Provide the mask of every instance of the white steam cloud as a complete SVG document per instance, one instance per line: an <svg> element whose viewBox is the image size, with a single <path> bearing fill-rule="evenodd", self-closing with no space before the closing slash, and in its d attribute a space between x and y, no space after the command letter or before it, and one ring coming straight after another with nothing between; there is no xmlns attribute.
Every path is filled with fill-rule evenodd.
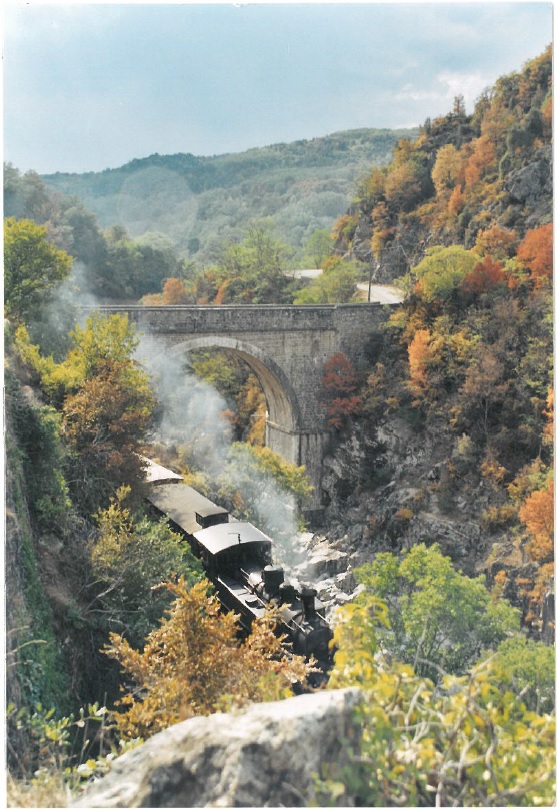
<svg viewBox="0 0 557 809"><path fill-rule="evenodd" d="M240 444L233 444L230 425L221 415L228 405L222 396L212 387L198 378L188 368L183 358L169 355L165 345L152 336L143 336L137 350L137 359L149 372L162 411L154 439L161 443L187 447L188 457L195 466L217 484L222 493L239 491L248 508L250 521L273 539L275 562L283 564L290 574L295 574L294 568L302 562L304 555L299 542L295 498L280 488L270 474L258 468L249 450Z"/></svg>

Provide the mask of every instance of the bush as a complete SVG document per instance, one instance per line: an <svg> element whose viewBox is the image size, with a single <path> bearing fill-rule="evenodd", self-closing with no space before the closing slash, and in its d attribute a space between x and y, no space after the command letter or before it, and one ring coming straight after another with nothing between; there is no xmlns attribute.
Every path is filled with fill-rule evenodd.
<svg viewBox="0 0 557 809"><path fill-rule="evenodd" d="M365 603L352 603L341 608L334 636L337 652L329 687L359 686L366 697L354 716L361 729L361 743L351 754L351 763L343 767L332 765L316 781L316 797L321 806L552 806L555 799L555 721L553 716L532 713L516 692L508 688L509 673L504 668L505 656L482 662L462 677L442 675L436 688L430 680L417 676L411 666L395 661L389 664L379 652L379 635L389 628L387 606L376 598L368 597Z"/></svg>
<svg viewBox="0 0 557 809"><path fill-rule="evenodd" d="M510 606L505 600L492 598L482 578L472 579L455 571L450 560L441 554L438 545L418 544L399 559L391 553L379 553L372 564L365 565L355 571L358 581L368 589L358 597L357 603L364 605L372 594L385 600L388 607L389 630L378 629L377 636L382 648L403 661L412 664L417 673L437 678L439 669L456 674L461 674L478 659L483 650L493 648L509 634L518 630L520 618L519 611Z"/></svg>
<svg viewBox="0 0 557 809"><path fill-rule="evenodd" d="M252 701L274 700L292 695L291 683L305 681L310 669L303 659L286 653L274 631L275 625L271 615L255 622L250 635L243 642L238 639L239 617L231 612L224 615L215 596L209 595L209 582L203 581L188 588L184 578L175 583L168 582L164 586L175 598L168 615L148 637L143 651L136 650L119 635L111 635L111 645L105 650L108 656L119 661L127 676L133 680L133 685L119 703L122 712L114 714L116 725L124 738L148 737L169 726L193 715L205 715Z"/></svg>
<svg viewBox="0 0 557 809"><path fill-rule="evenodd" d="M124 634L136 646L142 645L148 633L156 627L170 603L171 599L167 591L156 586L172 576L183 576L189 585L202 579L202 568L200 562L194 558L187 544L162 521L155 523L144 517L135 518L123 502L130 489L123 487L117 493L110 506L98 514L99 536L90 548L92 572L96 580L94 608L102 610L101 621L107 630Z"/></svg>

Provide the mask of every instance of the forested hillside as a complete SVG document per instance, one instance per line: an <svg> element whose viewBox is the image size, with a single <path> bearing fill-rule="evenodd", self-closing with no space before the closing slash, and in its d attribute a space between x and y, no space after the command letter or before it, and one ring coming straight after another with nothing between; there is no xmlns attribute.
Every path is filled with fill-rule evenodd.
<svg viewBox="0 0 557 809"><path fill-rule="evenodd" d="M411 130L398 131L366 129L337 133L324 137L253 149L243 153L201 157L190 154L160 155L134 160L120 168L78 175L54 174L42 178L48 187L79 198L86 207L96 215L102 228L117 225L124 227L133 239L155 232L164 235L182 258L193 258L202 265L214 262L216 248L224 241L241 240L248 226L271 217L279 239L291 247L301 259L303 247L315 229L328 228L346 208L357 182L373 165L382 166L388 162L398 138L415 136Z"/></svg>
<svg viewBox="0 0 557 809"><path fill-rule="evenodd" d="M419 541L437 541L463 571L482 572L519 607L531 632L553 636L553 300L552 296L553 254L551 147L551 49L526 65L520 74L503 77L480 98L472 115L466 115L458 98L450 115L425 124L417 141L400 143L390 166L370 173L350 211L336 223L337 252L366 259L379 275L398 276L406 297L370 350L371 373L358 386L349 374L324 377L336 406L329 416L338 438L326 485L338 513L347 512L359 523L359 539L374 549L409 548ZM356 436L361 451L354 457L349 444Z"/></svg>
<svg viewBox="0 0 557 809"><path fill-rule="evenodd" d="M457 244L472 248L477 244L497 259L514 256L517 244L527 230L552 220L552 77L552 51L549 47L543 54L529 62L521 72L502 77L478 99L472 114L467 114L461 97L455 98L453 109L448 115L424 122L417 139L401 141L396 147L393 161L389 166L375 169L361 182L358 195L349 210L336 224L337 250L371 264L376 280L383 281L399 277L420 261L429 246Z"/></svg>

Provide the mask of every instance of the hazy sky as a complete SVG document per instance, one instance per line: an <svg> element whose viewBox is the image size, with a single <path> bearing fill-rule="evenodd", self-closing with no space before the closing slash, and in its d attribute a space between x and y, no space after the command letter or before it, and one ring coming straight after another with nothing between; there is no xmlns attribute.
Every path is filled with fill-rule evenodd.
<svg viewBox="0 0 557 809"><path fill-rule="evenodd" d="M525 61L538 55L552 39L552 3L481 3L134 4L47 4L31 2L5 7L4 64L4 158L23 170L84 172L119 166L136 157L183 152L205 155L241 151L251 147L308 138L360 127L393 128L420 125L426 118L449 112L455 95L463 93L469 111L478 95L501 75L520 69Z"/></svg>

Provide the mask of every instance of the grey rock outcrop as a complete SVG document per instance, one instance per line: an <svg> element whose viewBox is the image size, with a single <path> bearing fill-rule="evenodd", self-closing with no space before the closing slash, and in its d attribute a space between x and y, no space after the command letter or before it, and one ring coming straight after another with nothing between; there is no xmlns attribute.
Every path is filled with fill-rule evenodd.
<svg viewBox="0 0 557 809"><path fill-rule="evenodd" d="M542 196L546 202L551 200L552 178L552 147L548 145L537 150L536 158L522 167L511 171L505 179L504 186L512 202L534 206L539 203Z"/></svg>
<svg viewBox="0 0 557 809"><path fill-rule="evenodd" d="M304 695L278 702L253 705L241 712L193 718L169 728L116 760L108 774L89 788L73 805L82 809L96 807L224 807L305 806L312 799L313 779L324 764L341 760L349 746L358 745L358 732L353 720L353 710L363 697L358 689L352 688Z"/></svg>

